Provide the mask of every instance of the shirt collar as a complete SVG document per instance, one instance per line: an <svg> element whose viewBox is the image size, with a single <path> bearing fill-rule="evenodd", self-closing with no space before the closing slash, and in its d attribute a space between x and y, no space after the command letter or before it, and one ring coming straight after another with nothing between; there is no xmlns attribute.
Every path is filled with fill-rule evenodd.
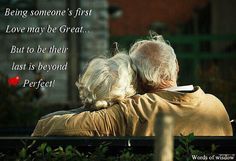
<svg viewBox="0 0 236 161"><path fill-rule="evenodd" d="M162 90L171 91L177 91L175 92L179 91L178 92L184 91L188 92L189 91L193 91L194 90L194 86L192 85L184 85L186 86L181 86L166 88Z"/></svg>
<svg viewBox="0 0 236 161"><path fill-rule="evenodd" d="M205 93L202 90L199 86L193 87L193 90L191 91L186 91L186 89L177 88L177 89L181 89L181 91L173 91L165 90L167 89L157 92L156 94L165 99L168 100L173 103L180 104L192 104L190 105L198 104L201 100L201 99Z"/></svg>

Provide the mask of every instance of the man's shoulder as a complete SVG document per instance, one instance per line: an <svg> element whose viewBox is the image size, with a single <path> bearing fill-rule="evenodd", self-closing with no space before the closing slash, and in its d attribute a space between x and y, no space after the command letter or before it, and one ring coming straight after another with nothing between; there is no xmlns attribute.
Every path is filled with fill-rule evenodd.
<svg viewBox="0 0 236 161"><path fill-rule="evenodd" d="M212 94L208 93L206 93L205 96L206 99L205 100L209 102L209 101L217 105L224 106L221 100L216 96Z"/></svg>
<svg viewBox="0 0 236 161"><path fill-rule="evenodd" d="M218 97L216 95L206 92L203 91L200 86L195 86L197 87L193 87L195 88L197 92L196 93L201 96L205 98L206 100L211 101L213 101L211 100L218 102L216 103L221 103L222 105L222 103Z"/></svg>
<svg viewBox="0 0 236 161"><path fill-rule="evenodd" d="M183 90L181 91L161 90L153 93L137 94L129 98L127 101L136 103L138 104L143 102L144 103L148 102L149 104L152 103L157 103L166 102L170 103L173 102L177 102L178 104L185 103L183 102L189 103L198 102L205 98L210 98L208 99L218 101L220 102L218 98L213 95L209 94L207 94L198 86L197 86L191 91L187 91Z"/></svg>

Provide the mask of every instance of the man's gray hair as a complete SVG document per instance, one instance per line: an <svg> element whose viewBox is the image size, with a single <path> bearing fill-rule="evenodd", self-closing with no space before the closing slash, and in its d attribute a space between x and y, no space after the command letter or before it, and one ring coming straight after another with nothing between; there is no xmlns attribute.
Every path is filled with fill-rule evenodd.
<svg viewBox="0 0 236 161"><path fill-rule="evenodd" d="M136 66L138 74L141 79L143 84L148 87L155 88L161 87L161 86L165 85L166 82L171 81L176 83L177 79L178 70L178 66L176 56L174 51L172 47L165 41L161 35L153 35L150 40L145 40L137 41L130 49L129 53L131 58L133 62Z"/></svg>

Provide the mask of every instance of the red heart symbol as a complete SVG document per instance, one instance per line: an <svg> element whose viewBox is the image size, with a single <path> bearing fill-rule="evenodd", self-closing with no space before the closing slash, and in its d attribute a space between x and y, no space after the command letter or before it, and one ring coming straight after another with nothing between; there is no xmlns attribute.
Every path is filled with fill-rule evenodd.
<svg viewBox="0 0 236 161"><path fill-rule="evenodd" d="M10 78L8 80L8 85L11 86L17 86L20 82L20 77L18 76Z"/></svg>

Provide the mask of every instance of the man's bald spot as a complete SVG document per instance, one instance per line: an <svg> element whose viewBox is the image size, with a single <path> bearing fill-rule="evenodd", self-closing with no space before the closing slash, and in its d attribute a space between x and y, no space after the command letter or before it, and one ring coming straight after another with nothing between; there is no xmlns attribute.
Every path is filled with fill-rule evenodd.
<svg viewBox="0 0 236 161"><path fill-rule="evenodd" d="M133 53L132 51L132 55L138 56L140 58L147 59L149 60L151 64L157 64L155 63L159 62L159 57L162 55L159 55L163 52L164 48L168 47L169 46L165 44L160 42L160 43L153 42L149 41L151 42L145 42L138 47Z"/></svg>

